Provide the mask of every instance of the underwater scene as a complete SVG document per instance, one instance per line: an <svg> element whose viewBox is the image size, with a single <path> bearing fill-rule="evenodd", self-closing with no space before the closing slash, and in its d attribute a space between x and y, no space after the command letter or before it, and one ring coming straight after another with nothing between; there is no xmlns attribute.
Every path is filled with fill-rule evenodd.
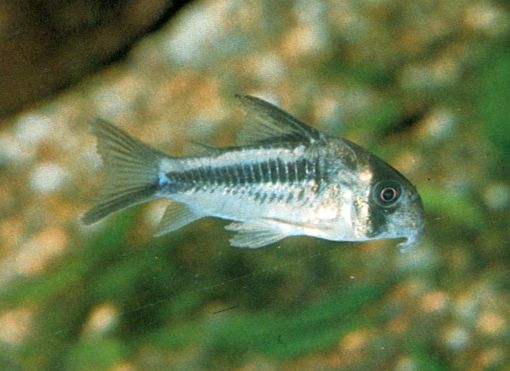
<svg viewBox="0 0 510 371"><path fill-rule="evenodd" d="M171 12L161 0L104 3L81 0L71 7L53 0L31 9L30 18L16 2L7 2L0 23L0 107L0 369L7 370L504 370L510 369L510 7L505 1L471 0L435 1L372 0L342 1L198 0L180 2ZM39 34L31 29L40 23L50 31Z"/></svg>

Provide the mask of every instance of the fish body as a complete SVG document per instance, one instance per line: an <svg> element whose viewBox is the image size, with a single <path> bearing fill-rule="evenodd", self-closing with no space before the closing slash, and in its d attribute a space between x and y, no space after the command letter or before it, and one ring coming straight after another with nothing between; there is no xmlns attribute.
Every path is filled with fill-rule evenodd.
<svg viewBox="0 0 510 371"><path fill-rule="evenodd" d="M212 216L234 221L225 228L238 233L230 240L232 246L257 248L271 244L289 236L304 235L336 241L364 241L376 239L405 238L400 247L404 250L419 243L423 232L423 206L415 187L396 170L359 146L345 139L331 136L312 128L273 105L258 98L246 96L239 98L247 113L247 122L239 138L246 145L224 148L208 148L206 154L188 157L169 156L133 138L118 128L102 120L96 120L91 127L98 140L98 148L107 168L107 184L98 203L84 215L83 220L87 225L96 222L111 213L139 203L161 198L171 200L155 235L169 233L203 217Z"/></svg>

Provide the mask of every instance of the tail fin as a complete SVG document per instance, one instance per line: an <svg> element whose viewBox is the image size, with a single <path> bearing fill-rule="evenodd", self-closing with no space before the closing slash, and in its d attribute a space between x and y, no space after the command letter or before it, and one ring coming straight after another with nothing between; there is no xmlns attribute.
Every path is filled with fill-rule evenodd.
<svg viewBox="0 0 510 371"><path fill-rule="evenodd" d="M96 204L82 216L83 224L91 224L103 218L112 213L154 198L158 188L158 179L159 167L161 159L168 156L133 138L120 129L101 119L97 119L91 124L92 130L98 141L98 151L103 160L106 170L107 177L106 184Z"/></svg>

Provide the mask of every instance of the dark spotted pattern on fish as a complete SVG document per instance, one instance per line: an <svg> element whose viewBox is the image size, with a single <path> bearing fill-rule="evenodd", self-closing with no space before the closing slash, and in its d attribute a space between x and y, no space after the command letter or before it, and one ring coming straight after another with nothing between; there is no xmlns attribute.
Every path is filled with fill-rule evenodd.
<svg viewBox="0 0 510 371"><path fill-rule="evenodd" d="M168 180L165 191L172 193L177 192L215 191L220 187L224 187L226 192L236 193L241 189L247 189L249 195L262 204L266 199L270 202L287 200L291 201L295 197L299 202L303 197L305 192L294 192L296 186L301 186L305 183L311 183L317 189L323 179L324 173L324 166L319 158L311 159L299 159L295 161L285 161L279 158L262 161L222 166L209 165L196 167L183 171L172 171L165 174ZM260 188L267 190L263 192Z"/></svg>

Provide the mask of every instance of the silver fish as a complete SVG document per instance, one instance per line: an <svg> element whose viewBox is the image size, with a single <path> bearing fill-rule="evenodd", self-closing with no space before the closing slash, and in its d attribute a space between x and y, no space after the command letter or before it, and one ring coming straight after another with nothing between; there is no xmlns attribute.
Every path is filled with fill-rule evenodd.
<svg viewBox="0 0 510 371"><path fill-rule="evenodd" d="M187 157L173 157L158 151L130 136L115 126L98 119L91 126L98 140L98 150L107 168L107 182L99 201L83 217L84 224L91 224L118 210L155 199L168 199L172 201L166 210L155 235L162 235L176 230L202 217L213 216L233 221L226 229L238 233L230 240L231 246L257 248L271 244L290 236L306 235L334 241L360 241L401 238L406 240L398 245L403 251L419 243L423 235L424 213L421 199L415 188L402 174L380 159L348 140L331 136L312 128L275 106L256 97L238 96L247 114L247 121L239 137L247 145L223 148L208 148L206 154Z"/></svg>

